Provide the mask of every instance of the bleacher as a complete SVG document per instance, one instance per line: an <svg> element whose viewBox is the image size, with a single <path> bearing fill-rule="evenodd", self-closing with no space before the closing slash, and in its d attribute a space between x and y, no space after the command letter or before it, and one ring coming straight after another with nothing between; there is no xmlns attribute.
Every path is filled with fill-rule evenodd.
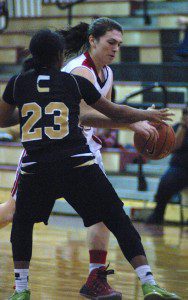
<svg viewBox="0 0 188 300"><path fill-rule="evenodd" d="M114 74L114 81L117 102L121 101L126 95L133 91L156 83L156 88L138 95L130 100L130 105L149 105L153 103L162 104L163 100L163 92L157 85L160 84L165 86L167 93L169 106L173 107L175 114L174 121L179 120L181 109L188 102L188 64L174 61L177 46L182 38L182 32L178 26L176 18L180 15L188 15L188 2L183 0L175 1L168 1L158 0L148 1L147 14L144 10L143 1L113 0L88 0L72 7L72 15L71 24L74 25L81 21L89 23L94 17L107 16L121 23L124 31L123 42L120 52L112 67ZM13 0L8 0L9 18L8 28L0 34L0 95L1 97L8 80L12 74L20 72L23 50L28 47L29 40L35 30L46 27L54 29L61 28L67 25L68 11L59 9L53 0L36 1L36 6L29 1L25 1L23 6L17 4L13 10ZM109 174L109 178L115 187L120 197L124 200L128 200L131 215L131 209L137 207L154 207L153 198L161 175L167 166L167 160L155 162L149 161L143 167L148 187L147 191L138 191L137 164L128 164L122 165L122 151L114 149L110 151L103 149L105 168ZM20 144L15 143L0 143L0 201L5 201L8 197L14 178L15 170L21 150ZM133 143L133 134L129 132L119 131L119 141L122 145ZM63 201L56 201L55 212L62 209L70 213L74 213L65 206ZM171 215L168 211L180 209L177 205L169 206L167 213L167 219L171 219ZM66 5L67 1L61 0L62 5ZM5 130L9 133L13 128ZM180 220L178 214L175 220Z"/></svg>

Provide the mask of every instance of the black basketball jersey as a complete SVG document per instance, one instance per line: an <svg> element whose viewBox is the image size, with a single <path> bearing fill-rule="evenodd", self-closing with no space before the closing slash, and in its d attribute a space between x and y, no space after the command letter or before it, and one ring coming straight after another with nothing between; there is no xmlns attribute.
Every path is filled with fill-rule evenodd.
<svg viewBox="0 0 188 300"><path fill-rule="evenodd" d="M78 127L80 107L79 106L81 99L84 99L86 103L90 105L96 102L102 96L89 81L79 76L74 76L64 72L59 71L55 69L49 69L43 68L40 74L33 70L12 77L8 83L3 96L3 100L11 105L15 105L19 108L20 122L20 131L22 143L28 154L36 155L39 159L51 153L54 155L57 153L64 157L83 152L90 152L85 139L79 126Z"/></svg>

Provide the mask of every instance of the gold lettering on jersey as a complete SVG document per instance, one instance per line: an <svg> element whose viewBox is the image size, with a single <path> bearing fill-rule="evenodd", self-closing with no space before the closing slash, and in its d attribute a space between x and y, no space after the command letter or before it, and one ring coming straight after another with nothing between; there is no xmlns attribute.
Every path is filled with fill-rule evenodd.
<svg viewBox="0 0 188 300"><path fill-rule="evenodd" d="M67 106L62 102L52 102L48 104L45 109L45 114L53 114L54 116L54 125L58 125L59 127L59 129L54 129L54 127L45 127L45 134L51 139L61 139L67 135L69 134L68 119L68 111L69 113ZM59 115L54 115L54 112L58 112Z"/></svg>
<svg viewBox="0 0 188 300"><path fill-rule="evenodd" d="M69 130L68 121L69 111L66 105L62 102L50 102L45 108L45 112L44 110L45 115L53 115L54 120L53 125L54 123L54 126L48 127L44 127L44 133L51 139L61 139L65 137L65 136L69 134ZM26 142L31 141L38 140L42 139L42 128L39 127L35 128L36 123L42 118L42 108L35 102L31 102L33 103L28 103L24 104L22 108L21 113L22 118L26 117L31 113L24 125L22 127L22 142ZM56 130L54 127L56 124L58 127ZM57 116L55 113L56 111L58 114Z"/></svg>
<svg viewBox="0 0 188 300"><path fill-rule="evenodd" d="M40 81L45 81L50 80L50 76L46 75L39 75L37 79L37 88L38 92L42 92L41 93L45 92L49 92L50 91L49 87L40 87Z"/></svg>
<svg viewBox="0 0 188 300"><path fill-rule="evenodd" d="M41 128L37 128L33 129L34 126L41 117L42 116L41 112L41 108L37 103L33 102L34 103L28 103L23 105L21 112L22 117L27 117L29 113L33 113L31 115L25 123L22 128L22 142L37 140L41 139L42 137L42 130Z"/></svg>

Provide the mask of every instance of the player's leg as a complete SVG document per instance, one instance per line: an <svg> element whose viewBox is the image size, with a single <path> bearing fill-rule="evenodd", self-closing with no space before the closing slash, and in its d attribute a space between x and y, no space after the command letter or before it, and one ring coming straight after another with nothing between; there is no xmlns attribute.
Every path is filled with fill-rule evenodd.
<svg viewBox="0 0 188 300"><path fill-rule="evenodd" d="M14 213L15 211L15 204L17 192L19 178L20 176L20 171L21 163L23 158L26 154L26 152L24 149L21 154L16 172L15 177L14 183L12 188L10 198L4 203L0 204L0 228L2 228L12 222Z"/></svg>
<svg viewBox="0 0 188 300"><path fill-rule="evenodd" d="M0 204L0 228L2 228L6 226L7 225L12 222L14 213L15 211L15 201L12 197L12 195L11 195L9 200L4 203Z"/></svg>
<svg viewBox="0 0 188 300"><path fill-rule="evenodd" d="M103 199L107 197L112 200L110 205L110 200L106 201L106 213L104 210L104 218L103 222L115 236L123 253L125 257L132 266L141 282L144 296L144 299L151 300L155 297L159 299L181 299L173 293L170 293L161 288L157 285L146 257L145 251L143 247L139 233L137 232L129 218L126 214L122 206L118 204L119 199L117 195L111 185L107 182L101 180L103 188Z"/></svg>
<svg viewBox="0 0 188 300"><path fill-rule="evenodd" d="M87 233L87 241L90 257L90 267L89 269L90 273L94 269L103 266L105 266L106 262L106 255L107 255L110 232L109 229L105 226L103 222L99 223L89 227Z"/></svg>
<svg viewBox="0 0 188 300"><path fill-rule="evenodd" d="M93 269L98 267L105 266L106 262L106 258L108 247L110 233L109 229L105 226L103 222L99 223L89 227L87 233L87 241L88 247L90 254L90 265L89 272L93 271ZM105 175L105 173L104 166L102 160L102 156L100 152L100 150L99 150L94 153L95 157L95 162L100 168Z"/></svg>
<svg viewBox="0 0 188 300"><path fill-rule="evenodd" d="M89 293L94 294L96 289L95 284L95 278L98 273L97 269L102 267L105 268L106 264L106 260L108 249L108 248L110 233L109 229L105 226L103 222L99 222L99 223L93 225L88 228L87 233L87 244L89 252L89 275L86 282L90 282L90 289ZM105 173L101 155L100 150L99 150L94 153L95 155L95 161L99 166L101 170ZM100 281L101 286L103 283L103 278L100 276L98 276L98 281ZM112 295L115 292L110 286L111 291ZM83 293L83 291L85 284L81 289ZM86 289L84 292L86 296ZM100 295L100 293L97 294Z"/></svg>
<svg viewBox="0 0 188 300"><path fill-rule="evenodd" d="M180 300L181 298L175 294L167 291L162 288L160 288L156 282L147 259L140 237L138 233L132 224L128 216L124 212L123 208L114 207L113 211L109 212L109 215L104 222L109 229L114 235L116 237L120 247L125 257L133 267L137 275L141 282L144 298L146 300L161 299Z"/></svg>
<svg viewBox="0 0 188 300"><path fill-rule="evenodd" d="M28 286L29 276L29 268L32 252L32 240L33 228L34 222L29 222L24 217L20 217L15 214L13 220L12 230L11 234L11 238L13 257L14 264L15 286L15 290L13 294L9 299L12 300L16 300L20 299L25 300L30 300L30 291Z"/></svg>
<svg viewBox="0 0 188 300"><path fill-rule="evenodd" d="M74 187L68 188L64 196L67 201L77 212L82 218L85 224L89 229L88 242L90 253L90 268L92 268L92 262L94 267L90 273L85 283L80 290L80 294L89 299L122 299L121 293L116 291L112 288L110 286L107 281L107 275L111 274L115 271L111 270L108 270L105 264L106 260L107 249L109 240L109 230L104 224L101 220L100 212L98 218L98 211L96 206L95 208L95 197L98 198L97 194L92 198L93 202L90 208L90 203L91 199L88 190L90 188L90 184L88 185L86 178L91 176L90 172L90 168L85 167L85 168L76 169L77 175L73 174L74 178L71 179L78 184L74 184ZM83 175L84 170L88 170L88 173ZM102 230L102 233L99 231ZM86 214L86 221L85 219Z"/></svg>
<svg viewBox="0 0 188 300"><path fill-rule="evenodd" d="M79 186L74 186L74 191L69 191L69 195L65 197L69 202L82 217L84 221L85 227L90 226L94 223L98 223L102 221L116 237L120 247L126 259L130 262L141 282L145 299L153 299L154 295L157 294L159 299L180 299L179 297L162 289L157 286L146 257L140 236L132 224L129 218L125 213L123 209L123 204L115 192L111 184L96 165L85 169L82 174L79 174L79 178L82 178L82 181L79 181ZM94 280L96 285L101 288L101 296L108 297L108 295L110 300L110 289L106 289L107 293L103 290L98 281L99 276L103 277L111 273L102 267L96 274L95 272ZM91 299L96 295L89 294L90 290L90 281L87 281L85 285L81 290L81 294L86 295ZM116 292L115 296L117 299L121 299L121 293Z"/></svg>
<svg viewBox="0 0 188 300"><path fill-rule="evenodd" d="M33 225L37 222L42 222L47 223L56 198L58 194L56 189L57 185L55 185L57 166L51 169L46 163L46 167L41 168L40 164L34 163L22 168L24 172L20 175L16 203L16 210L13 219L11 238L13 257L14 262L15 284L15 291L9 299L12 300L30 300L30 292L28 286L29 267L32 254L32 247ZM49 189L45 189L47 185Z"/></svg>
<svg viewBox="0 0 188 300"><path fill-rule="evenodd" d="M168 203L172 197L174 195L181 191L182 189L188 186L188 174L187 170L182 168L183 167L175 167L171 166L165 173L161 178L155 198L155 199L157 203L153 213L150 215L146 222L148 224L162 224L164 220L164 216L166 207Z"/></svg>
<svg viewBox="0 0 188 300"><path fill-rule="evenodd" d="M26 300L30 300L30 291L28 286L29 272L29 268L32 252L32 241L33 229L34 221L28 217L28 210L32 213L32 209L27 207L26 203L32 203L32 191L24 187L24 184L21 182L23 193L20 194L18 190L17 194L17 198L16 209L15 213L13 217L13 221L11 235L12 250L14 265L15 286L15 290L13 294L9 299L12 300L20 300L18 299ZM32 187L32 178L29 174L29 177L24 179L31 181L29 182ZM19 180L21 180L21 176L19 176ZM26 182L27 186L29 184ZM30 195L27 193L29 191ZM36 191L36 189L33 190Z"/></svg>
<svg viewBox="0 0 188 300"><path fill-rule="evenodd" d="M110 232L108 228L105 226L103 222L99 223L89 227L87 233L87 242L90 255L90 265L89 269L90 273L94 269L98 267L105 266L106 262L106 257L108 248ZM99 150L94 153L95 155L95 161L98 165L104 174L105 174L105 172L102 160L102 156L100 152L100 150Z"/></svg>
<svg viewBox="0 0 188 300"><path fill-rule="evenodd" d="M89 251L89 275L85 283L80 290L80 293L86 297L91 295L102 296L103 294L103 290L107 288L108 289L108 293L113 295L117 293L114 289L110 287L107 281L107 277L105 273L101 273L101 271L106 271L106 260L108 249L109 239L110 233L109 229L105 226L103 222L98 223L91 226L87 229L87 243ZM98 286L102 286L99 291ZM89 290L87 287L89 282ZM121 296L121 292L117 294ZM103 280L105 275L105 281ZM97 279L97 285L95 284Z"/></svg>

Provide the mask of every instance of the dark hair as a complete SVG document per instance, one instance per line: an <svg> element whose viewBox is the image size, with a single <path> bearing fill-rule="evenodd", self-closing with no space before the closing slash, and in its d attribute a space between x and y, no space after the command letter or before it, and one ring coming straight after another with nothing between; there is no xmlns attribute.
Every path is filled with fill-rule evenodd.
<svg viewBox="0 0 188 300"><path fill-rule="evenodd" d="M76 53L83 52L89 48L89 36L91 35L96 39L98 40L101 36L105 35L107 31L116 30L122 32L123 32L121 25L115 21L109 18L103 17L104 18L99 18L94 20L90 25L86 23L81 22L81 23L73 27L70 27L66 30L59 30L58 32L64 36L66 45L65 48L65 57L67 58L71 56Z"/></svg>
<svg viewBox="0 0 188 300"><path fill-rule="evenodd" d="M30 70L35 69L35 66L34 61L32 57L28 57L30 58L25 59L22 66L22 72L26 72Z"/></svg>
<svg viewBox="0 0 188 300"><path fill-rule="evenodd" d="M58 54L63 52L64 50L65 45L63 36L56 32L53 32L48 29L43 29L45 30L39 30L39 31L35 33L30 42L29 49L30 53L32 56L25 61L23 65L23 71L26 71L33 68L38 71L41 67L48 67L52 66L57 62L59 58Z"/></svg>
<svg viewBox="0 0 188 300"><path fill-rule="evenodd" d="M188 115L188 107L187 107L183 109L182 112L183 115Z"/></svg>

